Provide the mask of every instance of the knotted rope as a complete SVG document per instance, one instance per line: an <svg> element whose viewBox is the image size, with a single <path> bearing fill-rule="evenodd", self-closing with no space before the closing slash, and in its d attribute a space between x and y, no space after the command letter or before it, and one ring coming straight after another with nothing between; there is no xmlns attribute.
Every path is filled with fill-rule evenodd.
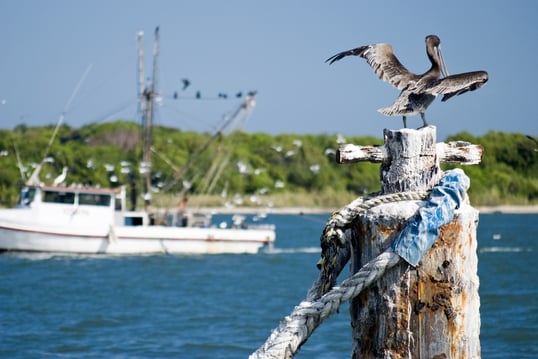
<svg viewBox="0 0 538 359"><path fill-rule="evenodd" d="M338 276L349 258L349 249L350 239L353 235L352 231L356 220L370 209L380 205L394 202L416 200L422 200L428 196L429 192L423 191L405 192L382 195L373 195L365 199L360 197L346 206L333 213L329 219L323 231L320 239L321 249L321 259L318 265L321 271L319 277L312 290L309 291L308 299L314 299L319 298L335 285Z"/></svg>
<svg viewBox="0 0 538 359"><path fill-rule="evenodd" d="M321 269L319 277L308 292L307 299L294 309L292 313L274 330L266 341L250 358L291 358L319 325L327 318L339 309L341 304L353 298L379 278L387 271L400 262L401 257L390 248L369 262L353 275L342 282L340 286L334 287L337 277L349 259L353 225L360 215L372 208L382 204L400 201L421 200L427 196L429 192L406 192L367 198L359 198L332 214L327 223L320 239L322 252L320 261L318 265Z"/></svg>

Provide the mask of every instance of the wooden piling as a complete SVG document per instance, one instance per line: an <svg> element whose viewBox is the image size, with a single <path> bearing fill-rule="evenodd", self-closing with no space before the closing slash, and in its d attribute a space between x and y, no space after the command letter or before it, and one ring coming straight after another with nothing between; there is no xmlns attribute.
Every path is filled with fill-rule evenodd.
<svg viewBox="0 0 538 359"><path fill-rule="evenodd" d="M480 358L479 330L480 326L476 246L476 232L479 213L469 205L465 192L469 183L461 170L452 171L443 177L439 162L475 164L480 162L483 147L465 142L435 143L435 127L428 126L420 129L385 130L385 145L376 147L371 146L342 145L337 152L337 162L344 163L364 161L381 162L382 195L365 198L359 198L332 214L321 236L322 257L319 263L320 274L305 298L271 333L266 341L249 358L292 358L311 333L345 301L351 300L350 308L353 344L352 358L425 358L430 359L459 358ZM349 259L352 275L335 287L336 278ZM429 199L426 193L435 186Z"/></svg>
<svg viewBox="0 0 538 359"><path fill-rule="evenodd" d="M442 227L440 236L416 268L402 261L368 289L352 300L350 307L353 344L352 358L480 358L479 330L480 326L476 244L476 231L479 213L469 205L468 201L457 210L452 222ZM431 189L438 181L442 173L439 166L439 160L449 160L454 155L462 163L470 157L460 153L471 152L463 150L453 154L454 146L437 146L435 126L418 129L385 130L385 145L380 149L375 150L374 161L382 161L381 170L382 191L386 194L407 191L421 191ZM362 215L356 225L357 236L352 239L351 272L355 273L366 263L389 247L391 242L421 205L421 201L407 201L380 205ZM341 150L339 161L346 162L346 154Z"/></svg>

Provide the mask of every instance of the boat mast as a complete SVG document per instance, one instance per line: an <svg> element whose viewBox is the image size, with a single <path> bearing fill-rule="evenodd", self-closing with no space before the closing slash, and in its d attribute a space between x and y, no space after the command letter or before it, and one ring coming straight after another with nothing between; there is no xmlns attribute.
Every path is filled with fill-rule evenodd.
<svg viewBox="0 0 538 359"><path fill-rule="evenodd" d="M142 39L144 34L142 31L137 34L138 52L138 89L139 109L139 113L142 114L145 112L145 102L143 98L144 89L145 89L144 71L144 67L143 56L144 58L143 50L143 46Z"/></svg>
<svg viewBox="0 0 538 359"><path fill-rule="evenodd" d="M143 52L142 39L143 33L138 33L139 77L138 81L139 101L139 109L141 113L143 130L143 144L142 161L140 171L143 176L143 189L144 205L146 209L151 203L151 158L152 136L152 126L155 109L155 101L157 97L157 68L159 49L159 26L155 30L155 41L153 53L153 72L150 86L146 86L144 78Z"/></svg>

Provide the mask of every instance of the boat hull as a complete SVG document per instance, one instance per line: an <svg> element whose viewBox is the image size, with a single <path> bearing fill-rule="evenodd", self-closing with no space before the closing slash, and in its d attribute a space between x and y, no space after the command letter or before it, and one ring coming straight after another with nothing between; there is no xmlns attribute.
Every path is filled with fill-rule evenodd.
<svg viewBox="0 0 538 359"><path fill-rule="evenodd" d="M209 254L232 253L257 253L274 242L274 230L253 229L244 230L209 228L189 228L156 226L140 227L111 227L107 230L82 231L63 228L25 228L10 226L0 224L0 250L7 251L30 251L93 254L157 254L161 253L178 254Z"/></svg>

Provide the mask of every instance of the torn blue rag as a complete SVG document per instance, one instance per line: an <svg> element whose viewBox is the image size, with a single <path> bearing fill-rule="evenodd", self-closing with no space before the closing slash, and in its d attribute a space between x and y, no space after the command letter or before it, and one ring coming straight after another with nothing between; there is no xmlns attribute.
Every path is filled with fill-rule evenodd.
<svg viewBox="0 0 538 359"><path fill-rule="evenodd" d="M430 248L438 237L440 227L451 222L454 216L454 212L461 204L469 187L470 183L469 179L461 169L454 169L445 172L444 176L440 181L438 185L434 187L425 205L419 209L417 213L409 222L407 226L400 234L392 244L392 249L407 262L415 267Z"/></svg>

